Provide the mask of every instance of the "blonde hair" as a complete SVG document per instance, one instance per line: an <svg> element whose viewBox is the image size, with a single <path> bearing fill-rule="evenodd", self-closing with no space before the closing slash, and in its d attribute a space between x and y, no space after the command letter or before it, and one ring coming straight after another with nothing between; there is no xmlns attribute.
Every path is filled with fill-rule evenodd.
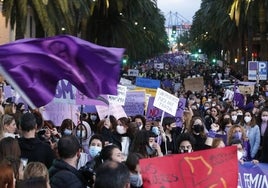
<svg viewBox="0 0 268 188"><path fill-rule="evenodd" d="M246 139L246 135L245 130L241 125L235 124L236 125L232 125L229 130L227 136L227 145L230 145L232 138L233 140L233 135L235 128L240 128L242 133L242 137L241 140L243 141Z"/></svg>
<svg viewBox="0 0 268 188"><path fill-rule="evenodd" d="M39 177L43 177L48 183L49 181L49 176L47 168L43 163L39 162L30 162L30 164L29 162L24 170L23 179L27 179Z"/></svg>

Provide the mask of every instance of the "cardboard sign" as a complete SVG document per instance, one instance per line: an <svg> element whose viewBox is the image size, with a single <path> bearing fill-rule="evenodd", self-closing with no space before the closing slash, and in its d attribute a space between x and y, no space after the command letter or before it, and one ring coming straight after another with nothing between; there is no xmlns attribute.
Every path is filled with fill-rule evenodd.
<svg viewBox="0 0 268 188"><path fill-rule="evenodd" d="M239 87L239 92L244 95L248 94L253 95L254 93L254 85L250 86L239 86L238 89Z"/></svg>
<svg viewBox="0 0 268 188"><path fill-rule="evenodd" d="M143 179L143 188L158 188L162 187L171 188L203 188L207 187L220 188L236 188L238 184L238 171L237 148L236 146L227 147L218 149L211 149L189 153L183 154L170 155L162 157L158 157L145 159L141 159L139 162L141 168L141 172Z"/></svg>
<svg viewBox="0 0 268 188"><path fill-rule="evenodd" d="M179 101L179 98L178 98L171 94L159 88L158 87L155 99L153 105L154 106L174 116L176 115L176 113Z"/></svg>
<svg viewBox="0 0 268 188"><path fill-rule="evenodd" d="M185 78L184 80L185 90L188 91L188 90L193 91L199 91L204 90L204 82L203 77L196 77L194 78Z"/></svg>

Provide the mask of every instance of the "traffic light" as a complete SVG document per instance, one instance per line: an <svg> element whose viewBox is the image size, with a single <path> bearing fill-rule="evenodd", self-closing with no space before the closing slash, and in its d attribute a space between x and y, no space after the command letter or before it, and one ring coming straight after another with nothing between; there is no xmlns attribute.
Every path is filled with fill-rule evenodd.
<svg viewBox="0 0 268 188"><path fill-rule="evenodd" d="M212 64L216 64L216 59L214 59L216 58L212 59Z"/></svg>
<svg viewBox="0 0 268 188"><path fill-rule="evenodd" d="M176 34L177 30L176 32L176 26L174 24L172 27L172 34Z"/></svg>

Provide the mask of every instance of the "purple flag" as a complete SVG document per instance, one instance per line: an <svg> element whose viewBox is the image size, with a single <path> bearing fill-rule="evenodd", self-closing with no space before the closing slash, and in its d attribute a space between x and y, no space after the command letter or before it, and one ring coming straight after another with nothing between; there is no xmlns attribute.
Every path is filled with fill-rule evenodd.
<svg viewBox="0 0 268 188"><path fill-rule="evenodd" d="M235 82L234 89L234 99L233 97L234 106L235 106L241 109L244 107L244 98L243 94L241 94L238 88L237 83L238 82Z"/></svg>
<svg viewBox="0 0 268 188"><path fill-rule="evenodd" d="M124 50L120 48L110 48L96 45L75 37L67 35L62 35L53 37L36 39L24 39L15 41L11 43L0 46L0 58L1 72L10 83L30 100L35 106L39 107L47 104L53 99L58 81L62 79L65 79L71 82L77 89L90 98L95 98L102 94L108 94L117 95L117 88L120 72L120 63Z"/></svg>

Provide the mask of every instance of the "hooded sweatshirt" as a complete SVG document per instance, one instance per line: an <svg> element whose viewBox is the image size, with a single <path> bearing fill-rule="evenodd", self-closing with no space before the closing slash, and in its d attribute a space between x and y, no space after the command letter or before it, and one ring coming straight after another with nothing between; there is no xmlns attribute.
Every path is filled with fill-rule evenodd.
<svg viewBox="0 0 268 188"><path fill-rule="evenodd" d="M28 159L28 162L41 162L45 164L48 169L52 164L53 160L55 159L55 155L49 144L42 142L40 139L36 138L27 138L21 137L23 138L18 138L19 145L21 150L21 158L24 158Z"/></svg>

